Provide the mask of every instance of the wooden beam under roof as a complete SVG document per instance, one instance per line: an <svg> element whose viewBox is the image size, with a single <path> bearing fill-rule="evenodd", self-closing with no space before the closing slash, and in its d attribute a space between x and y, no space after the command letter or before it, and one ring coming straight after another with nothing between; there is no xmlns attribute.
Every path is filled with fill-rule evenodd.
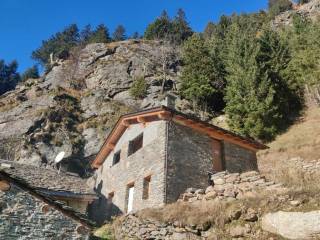
<svg viewBox="0 0 320 240"><path fill-rule="evenodd" d="M242 137L220 128L201 121L196 119L191 118L183 114L162 106L160 107L135 113L122 116L112 131L109 135L106 140L92 164L93 168L98 168L104 161L109 154L113 150L106 144L110 142L115 145L118 140L129 126L133 124L151 122L153 121L164 120L168 121L171 120L183 125L187 126L195 130L205 134L212 138L219 140L223 140L240 146L245 148L256 152L258 150L267 148L267 147L259 143Z"/></svg>

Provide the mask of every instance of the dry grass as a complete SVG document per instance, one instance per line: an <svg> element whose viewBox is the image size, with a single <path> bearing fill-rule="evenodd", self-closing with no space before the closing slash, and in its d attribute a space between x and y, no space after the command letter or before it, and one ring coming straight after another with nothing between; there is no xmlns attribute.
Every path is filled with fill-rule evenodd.
<svg viewBox="0 0 320 240"><path fill-rule="evenodd" d="M271 142L269 145L270 149L264 151L258 152L258 163L260 171L267 174L274 170L278 168L279 164L282 165L286 165L286 161L291 158L296 157L300 157L307 161L318 159L320 159L320 107L313 106L306 109L303 117L299 122L295 124L285 133L277 137L275 141Z"/></svg>
<svg viewBox="0 0 320 240"><path fill-rule="evenodd" d="M232 203L228 203L224 201L197 201L192 203L184 202L178 202L167 205L161 208L151 208L142 210L138 212L138 217L142 219L149 219L161 222L172 223L177 224L181 226L202 226L211 225L223 226L228 220L229 213L233 209L234 205Z"/></svg>
<svg viewBox="0 0 320 240"><path fill-rule="evenodd" d="M94 231L94 236L99 237L101 239L109 240L113 240L115 239L113 231L112 225L107 224L103 225L103 226L99 228Z"/></svg>
<svg viewBox="0 0 320 240"><path fill-rule="evenodd" d="M9 99L8 101L4 102L0 102L0 112L3 112L11 110L17 106L19 105L19 101L18 101L15 99Z"/></svg>

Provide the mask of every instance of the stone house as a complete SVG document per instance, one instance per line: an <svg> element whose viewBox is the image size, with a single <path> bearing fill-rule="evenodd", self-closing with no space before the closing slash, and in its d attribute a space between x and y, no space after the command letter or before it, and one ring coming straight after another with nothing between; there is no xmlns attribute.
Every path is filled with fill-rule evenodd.
<svg viewBox="0 0 320 240"><path fill-rule="evenodd" d="M260 149L266 149L265 145L189 116L168 107L161 106L150 109L122 116L108 136L92 164L96 170L93 178L95 190L101 195L100 200L92 204L92 215L98 222L115 214L128 212L150 207L156 207L176 201L182 193L189 187L202 188L208 186L208 171L215 172L226 170L230 172L243 172L257 169L256 152Z"/></svg>
<svg viewBox="0 0 320 240"><path fill-rule="evenodd" d="M12 240L17 239L87 239L90 234L91 230L95 225L86 215L87 206L98 197L86 184L85 180L69 173L57 172L59 171L29 165L19 164L16 162L0 160L0 239Z"/></svg>

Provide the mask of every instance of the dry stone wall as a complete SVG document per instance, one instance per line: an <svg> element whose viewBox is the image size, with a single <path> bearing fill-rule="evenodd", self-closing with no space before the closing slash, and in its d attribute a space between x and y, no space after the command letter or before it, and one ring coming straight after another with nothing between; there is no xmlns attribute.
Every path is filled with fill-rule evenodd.
<svg viewBox="0 0 320 240"><path fill-rule="evenodd" d="M296 158L292 158L288 161L291 166L297 169L299 169L307 175L320 174L320 159L316 160L309 161L305 161L305 160L299 157L294 157Z"/></svg>
<svg viewBox="0 0 320 240"><path fill-rule="evenodd" d="M86 236L78 234L76 230L79 224L64 215L58 211L44 206L44 203L36 199L28 193L14 186L12 186L10 191L6 192L0 191L0 239L5 240L42 240L51 239L58 240L66 239L77 240L86 239Z"/></svg>
<svg viewBox="0 0 320 240"><path fill-rule="evenodd" d="M122 224L115 229L116 240L121 240L125 239L132 240L140 239L167 240L177 240L188 239L192 240L201 239L199 235L198 230L186 227L176 226L174 224L162 223L145 219L141 219L134 215L135 214L130 214L125 217L121 223Z"/></svg>
<svg viewBox="0 0 320 240"><path fill-rule="evenodd" d="M210 200L214 199L227 200L231 200L240 199L246 197L254 196L257 192L257 191L262 189L271 191L276 190L282 190L283 188L282 184L276 184L275 182L266 180L264 176L260 175L257 171L251 171L239 174L240 173L229 173L225 171L213 175L211 177L213 184L205 189L188 188L185 193L181 194L179 201L183 201L192 202L200 200Z"/></svg>

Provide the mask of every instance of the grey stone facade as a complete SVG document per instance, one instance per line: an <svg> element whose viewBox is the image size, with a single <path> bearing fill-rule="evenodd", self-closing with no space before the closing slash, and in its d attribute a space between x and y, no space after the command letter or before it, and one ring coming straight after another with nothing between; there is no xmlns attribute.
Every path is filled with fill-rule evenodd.
<svg viewBox="0 0 320 240"><path fill-rule="evenodd" d="M28 193L12 185L11 190L6 192L0 192L0 239L5 240L41 240L52 239L56 240L69 239L85 239L85 237L78 234L76 230L79 224L76 222L65 216L60 212L52 208L48 207L41 201L35 198Z"/></svg>
<svg viewBox="0 0 320 240"><path fill-rule="evenodd" d="M165 171L165 156L166 128L167 126L165 121L158 121L145 124L131 125L122 136L116 145L114 150L108 157L101 167L96 172L96 189L102 196L99 201L95 202L91 207L90 214L99 224L105 219L111 216L102 211L107 211L114 213L125 213L127 210L127 189L129 185L134 185L134 191L133 210L149 207L160 206L164 204L165 194L164 195ZM129 141L140 135L143 132L143 148L128 157L128 151ZM143 182L145 178L151 176L149 188L149 195L148 199L143 199ZM120 150L120 163L113 165L113 155ZM112 202L107 197L113 193Z"/></svg>
<svg viewBox="0 0 320 240"><path fill-rule="evenodd" d="M227 142L221 142L221 149L218 150L221 159L216 159L214 152L217 152L215 148L217 140L214 145L214 141L207 135L195 130L191 127L182 125L173 121L158 120L145 123L131 124L117 142L113 150L108 156L100 168L97 169L94 177L96 191L101 195L100 199L91 205L90 216L99 223L101 223L112 215L127 212L128 192L128 186L134 186L134 190L133 211L139 210L143 208L163 206L161 205L176 201L183 192L189 187L200 188L205 188L208 184L208 171L213 171L215 161L220 161L223 170L231 172L240 172L257 169L256 158L255 152L246 149ZM131 155L129 153L129 142L142 134L143 132L143 144L141 149ZM151 176L149 187L148 199L144 199L144 179ZM120 161L114 165L114 156L120 152Z"/></svg>
<svg viewBox="0 0 320 240"><path fill-rule="evenodd" d="M180 125L171 121L167 124L169 125L168 132L168 151L167 184L167 202L172 202L176 201L181 193L185 191L188 187L205 188L208 184L207 171L211 171L213 162L211 140L208 136L199 133L188 127Z"/></svg>
<svg viewBox="0 0 320 240"><path fill-rule="evenodd" d="M231 143L225 142L224 143L224 161L225 169L230 172L233 173L239 173L247 171L256 170L258 169L257 162L256 153L253 151L251 151L242 147Z"/></svg>

